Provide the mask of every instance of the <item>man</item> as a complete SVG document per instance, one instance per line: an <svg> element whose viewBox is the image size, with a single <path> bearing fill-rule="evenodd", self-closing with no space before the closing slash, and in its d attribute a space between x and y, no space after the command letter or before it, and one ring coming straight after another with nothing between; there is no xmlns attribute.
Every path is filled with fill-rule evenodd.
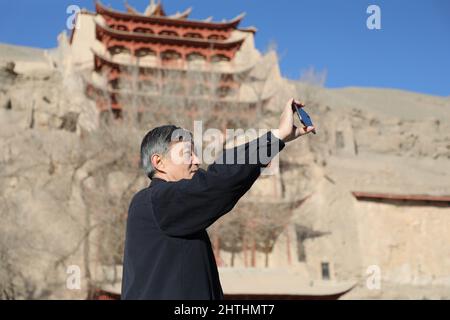
<svg viewBox="0 0 450 320"><path fill-rule="evenodd" d="M270 132L242 146L224 151L215 163L209 166L207 171L199 168L199 160L194 153L191 133L174 126L159 127L149 132L143 140L141 147L141 157L142 165L151 182L149 187L137 193L133 198L129 208L126 235L122 287L122 299L206 300L222 300L223 296L217 267L208 235L206 229L222 216L231 211L238 201L250 188L260 175L262 168L267 167L273 157L284 148L286 143L313 131L315 127L297 128L294 124L294 112L291 99L282 113L278 131ZM231 164L228 159L234 159Z"/></svg>

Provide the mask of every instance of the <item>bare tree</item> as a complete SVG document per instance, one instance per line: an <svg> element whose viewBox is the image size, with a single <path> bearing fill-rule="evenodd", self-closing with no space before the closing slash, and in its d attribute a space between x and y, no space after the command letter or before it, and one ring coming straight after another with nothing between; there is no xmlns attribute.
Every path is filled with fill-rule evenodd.
<svg viewBox="0 0 450 320"><path fill-rule="evenodd" d="M290 222L294 209L301 205L305 199L297 201L287 202L282 201L278 202L257 202L245 200L240 202L232 212L223 218L218 225L208 231L213 239L217 239L213 244L219 244L219 248L215 248L216 259L219 250L231 253L231 258L229 264L232 268L235 264L235 258L236 254L250 252L250 260L246 265L256 267L256 252L262 252L265 256L264 266L269 267L269 257L279 236L283 233Z"/></svg>
<svg viewBox="0 0 450 320"><path fill-rule="evenodd" d="M318 94L321 88L323 88L326 82L327 76L327 70L317 71L314 67L310 67L303 71L297 84L297 86L300 95L304 101L308 106L318 106Z"/></svg>

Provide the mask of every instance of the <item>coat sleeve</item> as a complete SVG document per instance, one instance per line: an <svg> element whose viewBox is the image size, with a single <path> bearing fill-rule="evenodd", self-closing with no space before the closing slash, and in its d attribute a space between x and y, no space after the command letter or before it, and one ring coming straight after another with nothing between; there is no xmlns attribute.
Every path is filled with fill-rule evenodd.
<svg viewBox="0 0 450 320"><path fill-rule="evenodd" d="M154 215L162 230L170 236L181 237L191 235L206 229L218 219L233 209L237 202L250 188L260 175L262 168L266 167L279 151L285 147L285 143L269 132L260 137L246 144L230 149L223 150L214 163L210 165L206 171L201 169L191 179L165 183L152 191L152 199Z"/></svg>

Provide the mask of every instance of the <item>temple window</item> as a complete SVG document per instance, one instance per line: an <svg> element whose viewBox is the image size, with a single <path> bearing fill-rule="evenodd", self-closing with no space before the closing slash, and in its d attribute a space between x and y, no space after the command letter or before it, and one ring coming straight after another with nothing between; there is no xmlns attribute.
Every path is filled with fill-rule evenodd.
<svg viewBox="0 0 450 320"><path fill-rule="evenodd" d="M120 119L123 117L123 113L122 110L118 109L113 109L111 110L114 118L116 119Z"/></svg>
<svg viewBox="0 0 450 320"><path fill-rule="evenodd" d="M327 262L322 262L321 265L321 269L322 279L325 280L330 280L330 274L329 263Z"/></svg>
<svg viewBox="0 0 450 320"><path fill-rule="evenodd" d="M135 56L138 57L152 56L156 56L156 52L148 48L140 48L135 51Z"/></svg>
<svg viewBox="0 0 450 320"><path fill-rule="evenodd" d="M187 33L183 36L187 38L192 38L201 39L203 38L201 34L197 33Z"/></svg>
<svg viewBox="0 0 450 320"><path fill-rule="evenodd" d="M208 39L213 40L226 40L226 37L222 35L213 34L213 35L208 36Z"/></svg>
<svg viewBox="0 0 450 320"><path fill-rule="evenodd" d="M229 82L233 81L233 75L231 74L225 74L221 75L221 80L224 81Z"/></svg>
<svg viewBox="0 0 450 320"><path fill-rule="evenodd" d="M174 50L167 50L161 53L161 59L166 62L171 61L175 61L182 58L181 54Z"/></svg>
<svg viewBox="0 0 450 320"><path fill-rule="evenodd" d="M230 58L226 56L221 54L216 54L218 55L215 55L211 57L211 61L212 63L216 63L226 61L230 61Z"/></svg>
<svg viewBox="0 0 450 320"><path fill-rule="evenodd" d="M178 37L178 34L174 31L168 30L164 30L160 32L159 35L166 36L173 36Z"/></svg>
<svg viewBox="0 0 450 320"><path fill-rule="evenodd" d="M113 46L109 48L108 49L108 50L111 55L115 55L123 53L127 53L129 54L131 53L129 49L123 46L120 46L116 45L118 46Z"/></svg>
<svg viewBox="0 0 450 320"><path fill-rule="evenodd" d="M135 28L134 31L134 32L139 33L154 34L153 30L152 30L148 28L138 27L139 28Z"/></svg>
<svg viewBox="0 0 450 320"><path fill-rule="evenodd" d="M111 88L113 89L117 89L119 88L119 84L118 86L119 82L118 79L113 79L115 80L111 80L109 83Z"/></svg>
<svg viewBox="0 0 450 320"><path fill-rule="evenodd" d="M124 25L115 25L115 28L114 29L121 31L128 31L128 28Z"/></svg>
<svg viewBox="0 0 450 320"><path fill-rule="evenodd" d="M220 86L216 91L216 93L219 97L223 98L232 95L234 92L233 88L226 86Z"/></svg>
<svg viewBox="0 0 450 320"><path fill-rule="evenodd" d="M186 58L187 58L188 61L205 61L206 59L206 57L200 53L196 52L191 52L193 53L189 53Z"/></svg>

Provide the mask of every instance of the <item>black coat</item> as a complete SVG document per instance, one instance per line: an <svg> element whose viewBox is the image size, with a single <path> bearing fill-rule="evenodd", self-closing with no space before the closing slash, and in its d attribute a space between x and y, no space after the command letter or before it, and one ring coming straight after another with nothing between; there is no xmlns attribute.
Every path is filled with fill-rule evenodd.
<svg viewBox="0 0 450 320"><path fill-rule="evenodd" d="M262 168L267 166L272 158L285 147L285 143L277 138L269 131L259 138L237 148L224 150L214 164L210 165L207 171L201 169L189 180L182 180L175 182L169 182L154 177L149 187L137 193L133 198L130 205L128 215L123 266L122 299L207 300L222 300L223 295L213 251L206 229L222 216L231 211L238 201L250 188L260 175ZM235 159L234 164L223 164L225 159ZM245 155L245 164L242 162Z"/></svg>

